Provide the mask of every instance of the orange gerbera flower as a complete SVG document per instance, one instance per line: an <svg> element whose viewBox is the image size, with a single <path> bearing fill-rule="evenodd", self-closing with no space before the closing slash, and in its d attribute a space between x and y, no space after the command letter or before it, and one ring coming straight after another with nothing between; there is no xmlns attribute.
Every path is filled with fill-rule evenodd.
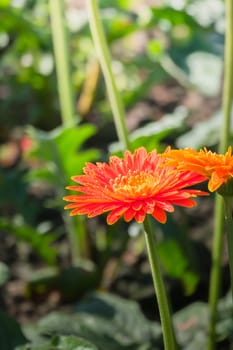
<svg viewBox="0 0 233 350"><path fill-rule="evenodd" d="M186 148L183 150L172 150L168 149L164 154L165 158L167 159L166 164L173 166L183 171L188 170L193 171L204 176L209 179L208 186L209 191L213 192L217 190L222 184L226 182L233 177L233 161L232 150L231 145L225 154L219 154L209 151L205 148L197 151L191 148Z"/></svg>
<svg viewBox="0 0 233 350"><path fill-rule="evenodd" d="M109 163L87 163L84 169L84 174L79 176L73 176L72 179L81 185L77 186L67 186L68 189L80 192L79 194L66 196L64 200L73 202L64 207L66 209L72 209L70 215L85 214L92 218L105 212L110 212L107 217L108 224L114 224L122 215L127 223L133 219L140 223L144 221L146 214L150 214L157 220L162 223L166 222L166 212L174 212L173 204L185 207L191 207L195 205L195 201L190 198L200 195L206 195L206 193L195 189L187 189L186 187L199 183L205 180L204 176L188 171L180 172L172 167L160 167L164 160L155 150L148 153L145 148L141 147L132 154L130 151L126 151L123 159L116 156L111 156Z"/></svg>

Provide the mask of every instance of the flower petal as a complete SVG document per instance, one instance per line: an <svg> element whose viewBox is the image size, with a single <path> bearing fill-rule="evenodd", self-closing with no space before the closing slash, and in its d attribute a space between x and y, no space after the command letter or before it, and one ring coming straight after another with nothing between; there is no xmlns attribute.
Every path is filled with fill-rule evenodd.
<svg viewBox="0 0 233 350"><path fill-rule="evenodd" d="M133 153L126 151L123 158L111 155L109 164L98 162L95 164L87 163L83 170L84 174L71 177L79 185L73 186L68 186L67 188L78 193L74 195L65 196L63 200L71 202L65 206L65 209L72 209L70 215L85 215L92 217L108 212L107 219L108 224L113 224L123 216L124 220L128 222L134 219L140 223L144 221L146 215L150 214L157 220L162 223L166 222L166 212L174 212L174 205L178 205L190 207L196 203L190 198L205 194L204 192L187 188L205 180L204 176L188 171L178 171L173 167L164 165L165 159L154 150L148 153L144 147L141 147Z"/></svg>
<svg viewBox="0 0 233 350"><path fill-rule="evenodd" d="M165 211L159 207L156 207L153 213L152 214L153 217L158 221L163 224L166 223L167 219Z"/></svg>

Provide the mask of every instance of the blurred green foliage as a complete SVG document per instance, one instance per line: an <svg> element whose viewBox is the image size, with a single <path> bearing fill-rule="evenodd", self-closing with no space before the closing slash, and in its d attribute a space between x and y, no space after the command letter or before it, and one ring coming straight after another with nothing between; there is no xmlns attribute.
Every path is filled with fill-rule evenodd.
<svg viewBox="0 0 233 350"><path fill-rule="evenodd" d="M130 253L139 260L144 253L144 247L141 243L139 227L134 238L130 237L130 226L120 223L107 229L101 219L71 223L79 236L85 234L88 263L93 263L91 272L80 266L59 267L59 242L66 239L71 224L64 216L62 196L66 193L64 187L71 184L70 177L81 173L86 161L108 160L109 154L122 151L117 141L106 90L90 34L86 10L67 1L66 22L69 33L70 62L72 87L75 97L75 109L82 119L80 124L67 128L61 127L61 121L48 4L47 0L25 0L19 1L1 0L0 5L0 200L1 215L0 230L2 235L11 234L18 241L22 240L40 255L45 265L54 264L53 274L39 273L27 281L27 291L31 297L38 292L38 284L48 291L55 280L55 286L67 300L74 300L107 280L109 286L118 276L130 246ZM103 22L112 56L112 65L117 85L122 96L127 112L131 112L142 103L155 109L147 115L147 109L143 110L143 119L134 112L130 129L130 138L133 149L143 145L149 150L156 148L161 151L169 144L181 147L189 146L197 148L203 146L214 147L218 143L220 112L199 123L192 122L192 114L180 98L172 107L160 106L153 89L159 86L167 87L171 85L179 87L184 93L195 93L203 98L217 99L221 90L222 63L224 34L224 9L222 0L215 0L215 7L211 10L207 1L182 1L176 7L173 1L166 0L160 7L147 5L143 0L138 8L133 0L100 0L100 5ZM91 320L97 329L91 329L84 312L78 319L81 326L67 337L54 338L39 349L78 349L83 347L81 339L72 337L81 336L84 328L87 339L96 345L84 345L90 350L104 343L108 349L136 349L145 350L161 346L160 332L152 334L150 325L135 306L126 304L116 311L123 325L134 324L137 319L141 320L140 326L134 329L123 329L115 317L111 327L108 320L92 314ZM160 238L158 250L164 272L172 281L177 280L182 283L186 295L194 293L201 277L198 254L188 237L190 226L185 212L177 212L183 216L181 222L175 218L162 227L155 227ZM18 150L17 157L9 153L4 157L3 146L8 146L8 141L13 142ZM21 142L26 136L30 141L28 149L22 149ZM106 272L114 259L118 261L111 275ZM114 311L116 303L124 303L110 298L107 302ZM22 349L37 349L37 345L25 345ZM4 273L0 274L1 284L7 283ZM133 239L140 245L140 250L132 244ZM100 327L106 334L98 333ZM64 319L58 316L58 324ZM137 330L142 335L137 339ZM13 162L2 162L7 158ZM119 337L114 336L117 329ZM137 295L133 286L133 295ZM76 322L76 315L71 318Z"/></svg>

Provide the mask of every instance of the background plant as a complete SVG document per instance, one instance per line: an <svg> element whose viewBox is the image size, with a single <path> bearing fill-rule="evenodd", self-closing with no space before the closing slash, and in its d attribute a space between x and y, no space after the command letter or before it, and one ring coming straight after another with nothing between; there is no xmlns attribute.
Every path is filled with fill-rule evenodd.
<svg viewBox="0 0 233 350"><path fill-rule="evenodd" d="M11 272L10 282L4 277L4 291L0 296L8 295L8 287L15 276L26 282L25 295L30 295L31 300L35 300L35 296L46 299L52 289L57 291L68 300L78 300L80 295L79 288L75 284L73 296L68 295L64 287L70 281L81 278L80 271L91 272L94 282L87 286L87 291L98 285L140 302L145 314L149 314L146 305L152 294L151 282L145 266L144 255L145 248L138 227L121 223L107 232L103 222L93 220L85 227L88 243L87 256L91 265L83 267L71 268L69 247L66 240L68 233L62 217L63 211L60 196L64 178L79 172L86 161L106 160L111 152L120 152L104 82L93 47L86 14L81 7L74 8L71 2L66 3L66 17L72 90L74 94L75 114L80 116L81 124L72 132L62 128L49 14L47 1L25 1L22 5L5 0L0 3L0 43L1 51L0 72L1 78L0 91L1 141L0 164L1 245L0 256ZM126 107L127 126L130 131L130 141L133 149L143 144L149 150L156 148L161 151L168 143L180 147L190 146L198 148L204 145L215 149L219 140L219 128L221 121L220 98L224 31L223 26L224 6L222 1L216 1L215 6L209 6L208 1L185 1L179 5L167 0L161 8L150 6L143 1L140 8L133 7L132 1L118 1L114 2L108 1L99 1L101 15L113 61L113 66L116 82ZM167 277L170 294L177 310L194 300L207 300L208 269L209 253L208 246L212 232L210 214L213 202L211 198L201 202L202 213L181 211L164 226L154 224L160 238L158 250L164 271ZM220 314L218 339L224 343L231 333L229 322L231 311L229 306L229 313ZM31 155L22 147L25 133L34 141ZM201 311L196 306L189 308L180 319L190 319ZM184 348L192 341L194 347L203 347L184 331ZM201 331L200 342L206 338L206 328L198 321L196 332ZM12 254L18 259L17 265L28 267L17 272ZM26 272L32 262L33 272L29 277ZM35 333L28 331L27 338L32 339ZM55 339L53 347L58 347L60 340ZM47 263L53 264L56 268L48 268ZM228 285L225 280L223 286L225 292ZM129 255L135 263L128 263ZM204 315L206 310L202 304L201 309ZM131 235L137 236L131 241Z"/></svg>

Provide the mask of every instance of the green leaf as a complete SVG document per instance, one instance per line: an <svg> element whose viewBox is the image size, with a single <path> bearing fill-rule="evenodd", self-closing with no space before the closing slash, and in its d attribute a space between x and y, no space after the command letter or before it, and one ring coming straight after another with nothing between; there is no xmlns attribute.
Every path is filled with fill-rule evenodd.
<svg viewBox="0 0 233 350"><path fill-rule="evenodd" d="M99 350L96 346L85 340L84 339L72 336L58 336L53 338L52 338L50 342L49 343L47 342L38 346L37 345L33 345L27 344L28 345L18 347L17 350Z"/></svg>
<svg viewBox="0 0 233 350"><path fill-rule="evenodd" d="M20 327L16 321L4 313L0 310L0 349L5 350L15 350L16 345L26 344L27 340L21 330Z"/></svg>
<svg viewBox="0 0 233 350"><path fill-rule="evenodd" d="M181 25L185 24L189 25L193 30L200 28L201 30L202 28L198 23L193 16L189 15L186 11L178 10L168 6L163 6L165 7L157 7L151 8L151 13L152 11L153 16L150 22L150 26L152 24L157 24L162 20L166 20L167 21L173 26Z"/></svg>
<svg viewBox="0 0 233 350"><path fill-rule="evenodd" d="M60 196L72 175L80 174L86 162L90 162L99 157L99 152L95 149L82 150L83 144L97 131L93 125L86 124L81 126L69 128L60 127L50 132L44 132L31 128L28 131L37 142L37 147L31 152L30 156L42 161L38 168L31 170L27 176L27 180L43 180L47 181L55 187Z"/></svg>
<svg viewBox="0 0 233 350"><path fill-rule="evenodd" d="M161 332L161 326L157 323L148 321L141 312L137 303L132 301L126 300L116 296L105 293L95 293L76 306L76 314L52 313L41 320L38 326L40 334L45 336L70 335L81 336L95 344L99 349L117 350L121 349L130 350L143 350L141 349L155 350L159 349L162 343Z"/></svg>
<svg viewBox="0 0 233 350"><path fill-rule="evenodd" d="M58 339L55 343L57 347L57 349L62 350L97 350L97 347L85 340L72 336L68 337L62 336L58 338Z"/></svg>
<svg viewBox="0 0 233 350"><path fill-rule="evenodd" d="M55 248L50 246L51 243L54 239L54 235L50 233L51 234L42 235L33 228L25 224L19 223L13 223L4 218L0 218L0 229L8 232L12 234L20 240L27 242L32 248L36 250L39 255L46 261L51 264L54 264L56 261L57 252Z"/></svg>
<svg viewBox="0 0 233 350"><path fill-rule="evenodd" d="M180 277L182 273L186 270L188 262L183 253L180 246L176 243L178 242L173 239L166 239L159 244L157 248L162 263L167 273L171 276L176 278Z"/></svg>
<svg viewBox="0 0 233 350"><path fill-rule="evenodd" d="M196 302L192 304L181 310L174 315L174 322L178 337L178 341L184 350L206 349L206 344L208 328L208 322L209 318L208 303Z"/></svg>
<svg viewBox="0 0 233 350"><path fill-rule="evenodd" d="M161 263L167 274L173 278L179 279L182 281L185 288L185 294L192 294L196 287L199 280L199 277L196 271L193 271L190 267L190 259L187 254L177 240L173 239L166 239L159 243L157 248Z"/></svg>
<svg viewBox="0 0 233 350"><path fill-rule="evenodd" d="M96 130L95 126L88 124L86 124L81 126L69 128L60 128L56 131L51 134L52 139L54 140L58 148L60 155L65 157L70 153L76 153L77 155L77 152L81 147L84 143L86 141L92 136L95 134Z"/></svg>
<svg viewBox="0 0 233 350"><path fill-rule="evenodd" d="M161 140L168 136L168 135L173 134L173 137L175 132L180 132L184 127L184 122L187 116L187 111L184 107L180 107L175 110L173 114L168 114L164 116L159 121L148 123L144 126L131 133L130 138L132 148L135 149L143 145L147 148L148 151L155 148L159 151L161 147ZM115 143L110 146L111 153L114 153L119 150L121 146L120 143Z"/></svg>
<svg viewBox="0 0 233 350"><path fill-rule="evenodd" d="M99 151L90 149L88 150L73 154L67 154L67 156L63 158L63 162L64 170L66 175L67 181L70 181L71 176L80 174L83 172L83 168L86 162L90 162L96 160L99 156Z"/></svg>
<svg viewBox="0 0 233 350"><path fill-rule="evenodd" d="M233 325L232 321L233 315L232 291L231 290L219 301L218 305L218 309L216 327L216 332L218 340L231 339L233 339Z"/></svg>
<svg viewBox="0 0 233 350"><path fill-rule="evenodd" d="M159 231L158 234L163 236L163 237L158 244L158 254L163 268L166 273L172 278L179 279L183 286L185 294L188 295L192 294L195 290L200 279L200 269L198 257L198 252L196 247L193 243L187 236L185 224L184 220L181 225L174 221L172 216L168 216L166 225L158 224L154 219L152 222L154 231Z"/></svg>

